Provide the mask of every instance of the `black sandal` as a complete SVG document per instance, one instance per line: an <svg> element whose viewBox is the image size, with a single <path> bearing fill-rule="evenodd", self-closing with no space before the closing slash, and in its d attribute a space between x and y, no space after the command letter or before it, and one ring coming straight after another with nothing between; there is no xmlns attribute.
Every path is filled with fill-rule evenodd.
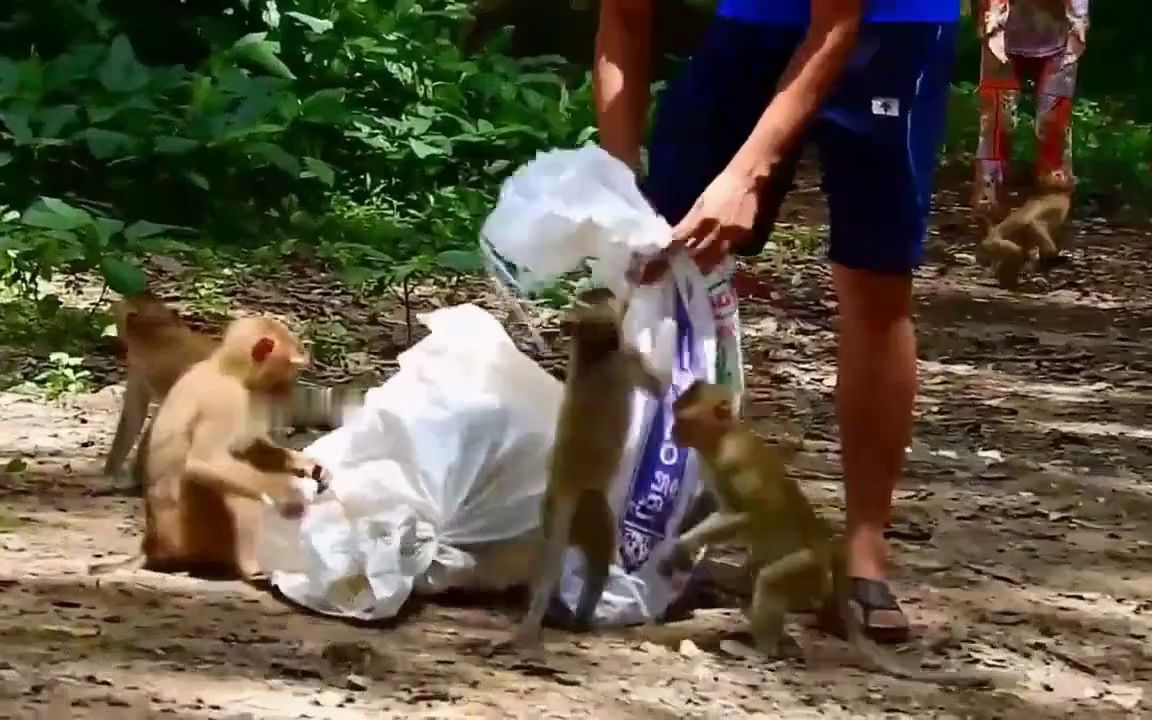
<svg viewBox="0 0 1152 720"><path fill-rule="evenodd" d="M853 609L858 612L866 635L878 644L899 644L907 642L911 637L910 625L889 585L884 581L872 579L852 577L849 581ZM841 638L845 636L842 620L831 604L819 611L818 626L824 631Z"/></svg>

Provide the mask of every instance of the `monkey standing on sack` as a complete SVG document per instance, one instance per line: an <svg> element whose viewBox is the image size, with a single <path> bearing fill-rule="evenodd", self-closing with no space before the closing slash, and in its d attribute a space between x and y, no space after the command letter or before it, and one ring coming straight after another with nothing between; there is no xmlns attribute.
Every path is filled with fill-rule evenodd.
<svg viewBox="0 0 1152 720"><path fill-rule="evenodd" d="M1089 0L972 0L977 31L982 41L979 88L980 124L972 205L974 216L990 226L1003 220L1007 214L1005 180L1012 157L1012 139L1022 81L1033 83L1036 100L1035 120L1037 143L1034 171L1039 192L1071 194L1074 188L1071 152L1071 120L1078 65L1085 48Z"/></svg>

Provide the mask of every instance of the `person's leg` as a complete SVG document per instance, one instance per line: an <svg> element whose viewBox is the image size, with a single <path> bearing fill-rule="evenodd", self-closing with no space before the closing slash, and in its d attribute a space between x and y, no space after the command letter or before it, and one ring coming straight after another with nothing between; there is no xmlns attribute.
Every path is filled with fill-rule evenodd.
<svg viewBox="0 0 1152 720"><path fill-rule="evenodd" d="M829 100L818 131L830 219L830 256L839 304L838 372L836 394L846 506L846 539L855 600L863 612L866 629L876 640L898 642L908 637L908 624L886 583L887 548L883 533L889 520L894 489L901 477L905 450L910 441L916 388L916 345L912 317L912 272L922 259L937 153L946 121L955 25L875 24L862 30L860 41L861 63L852 65Z"/></svg>
<svg viewBox="0 0 1152 720"><path fill-rule="evenodd" d="M1019 78L1014 63L1002 61L984 44L981 53L978 93L979 113L979 133L974 165L974 174L971 207L976 218L985 222L999 222L1006 214L1005 185L1012 156L1012 143L1020 92Z"/></svg>
<svg viewBox="0 0 1152 720"><path fill-rule="evenodd" d="M1075 180L1072 169L1071 139L1072 111L1078 64L1077 60L1063 63L1063 56L1044 59L1038 70L1036 81L1036 128L1037 146L1035 162L1035 169L1037 184L1041 190L1070 193L1074 190Z"/></svg>

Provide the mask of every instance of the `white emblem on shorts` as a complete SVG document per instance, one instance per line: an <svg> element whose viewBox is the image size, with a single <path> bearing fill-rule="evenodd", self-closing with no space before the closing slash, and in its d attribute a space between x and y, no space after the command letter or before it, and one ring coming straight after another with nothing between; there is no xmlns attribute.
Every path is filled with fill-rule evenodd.
<svg viewBox="0 0 1152 720"><path fill-rule="evenodd" d="M898 117L900 113L899 99L895 98L875 97L871 100L871 109L873 115L881 116Z"/></svg>

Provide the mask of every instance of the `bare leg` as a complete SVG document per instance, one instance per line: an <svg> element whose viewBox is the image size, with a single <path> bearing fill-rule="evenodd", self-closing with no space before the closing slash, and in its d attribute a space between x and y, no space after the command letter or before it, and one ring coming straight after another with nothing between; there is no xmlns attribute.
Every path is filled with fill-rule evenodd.
<svg viewBox="0 0 1152 720"><path fill-rule="evenodd" d="M911 275L887 275L852 269L834 264L833 276L840 307L839 327L837 406L841 438L841 458L846 498L846 542L849 576L882 580L886 575L887 546L882 533L889 520L894 489L901 476L905 449L911 438L915 394L917 389L916 343L912 317Z"/></svg>

